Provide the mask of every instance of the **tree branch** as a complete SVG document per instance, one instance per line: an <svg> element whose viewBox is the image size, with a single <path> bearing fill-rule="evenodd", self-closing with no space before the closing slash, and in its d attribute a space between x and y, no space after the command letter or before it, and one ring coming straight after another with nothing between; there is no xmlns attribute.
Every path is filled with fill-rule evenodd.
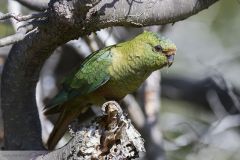
<svg viewBox="0 0 240 160"><path fill-rule="evenodd" d="M26 33L34 28L34 22L35 21L31 22L30 23L23 26L21 26L18 28L16 33L12 35L5 37L1 39L0 40L0 47L2 47L8 45L13 44L21 40L23 40L26 35ZM33 14L23 16L21 15L17 15L13 13L8 13L4 14L0 12L0 20L7 20L5 19L13 18L19 22L24 21L25 21L38 18L42 18L46 16L47 16L47 14L46 12Z"/></svg>
<svg viewBox="0 0 240 160"><path fill-rule="evenodd" d="M160 25L164 24L177 22L197 13L202 10L207 8L218 0L170 0L166 1L150 0L132 1L130 4L129 1L122 1L114 0L110 2L106 0L102 0L96 7L91 10L96 14L100 16L99 18L100 22L100 26L104 26L110 23L110 24L128 26L133 26L137 27L153 25Z"/></svg>
<svg viewBox="0 0 240 160"><path fill-rule="evenodd" d="M23 29L19 30L16 34L6 37L2 38L1 40L0 38L0 47L1 47L12 44L24 39L25 36L27 31L24 27Z"/></svg>
<svg viewBox="0 0 240 160"><path fill-rule="evenodd" d="M157 160L162 160L166 159L165 157L165 153L163 147L163 141L162 134L159 127L160 127L159 123L160 105L161 107L160 100L160 93L161 89L160 84L160 71L154 71L148 78L145 82L144 85L144 95L143 93L144 99L144 107L146 119L145 124L143 129L142 127L143 132L143 136L146 141L147 155L148 159Z"/></svg>
<svg viewBox="0 0 240 160"><path fill-rule="evenodd" d="M6 149L27 150L34 150L42 149L41 130L36 104L35 95L35 89L41 68L44 62L57 46L65 43L70 40L83 36L103 28L120 25L123 26L145 26L159 24L173 23L186 18L208 7L218 0L176 0L160 1L150 0L134 1L130 4L126 1L113 0L112 2L105 0L78 1L72 0L67 1L63 0L53 0L49 3L47 23L43 26L40 26L26 35L23 40L14 45L5 64L2 77L1 93L2 106L5 130L5 145ZM88 5L92 3L95 5Z"/></svg>
<svg viewBox="0 0 240 160"><path fill-rule="evenodd" d="M23 5L29 8L30 9L38 11L43 11L47 9L48 7L49 0L39 0L41 1L37 0L15 0L17 1Z"/></svg>
<svg viewBox="0 0 240 160"><path fill-rule="evenodd" d="M8 11L9 13L20 14L22 13L21 6L21 4L16 1L8 0ZM23 25L24 25L25 22L20 22L12 18L10 20L15 31L16 33L18 29L18 28ZM3 15L2 12L1 15Z"/></svg>
<svg viewBox="0 0 240 160"><path fill-rule="evenodd" d="M36 18L39 18L47 15L45 12L32 14L28 15L17 15L13 13L8 13L4 14L0 12L0 20L7 20L5 19L13 18L18 21L25 21Z"/></svg>
<svg viewBox="0 0 240 160"><path fill-rule="evenodd" d="M139 157L139 152L145 152L143 140L138 132L131 123L131 121L125 117L121 108L115 101L111 101L104 103L102 109L104 116L98 117L87 126L89 127L81 127L81 129L78 128L76 132L71 134L75 137L65 146L61 148L46 155L39 156L36 160L54 160L65 159L67 156L67 159L129 159L133 159Z"/></svg>

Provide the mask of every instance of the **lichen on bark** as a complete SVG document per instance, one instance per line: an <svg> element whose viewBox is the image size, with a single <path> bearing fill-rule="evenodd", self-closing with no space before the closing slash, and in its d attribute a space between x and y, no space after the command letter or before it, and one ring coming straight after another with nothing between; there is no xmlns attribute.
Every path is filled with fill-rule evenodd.
<svg viewBox="0 0 240 160"><path fill-rule="evenodd" d="M41 156L36 159L39 160L46 160L50 159L53 160L57 159L80 160L96 159L103 160L119 160L117 159L126 160L133 159L139 157L140 152L145 152L144 141L138 131L134 127L131 122L123 112L121 108L116 101L109 101L102 105L103 115L96 118L89 124L87 126L81 127L76 131L71 130L71 134L73 137L67 145L57 150Z"/></svg>

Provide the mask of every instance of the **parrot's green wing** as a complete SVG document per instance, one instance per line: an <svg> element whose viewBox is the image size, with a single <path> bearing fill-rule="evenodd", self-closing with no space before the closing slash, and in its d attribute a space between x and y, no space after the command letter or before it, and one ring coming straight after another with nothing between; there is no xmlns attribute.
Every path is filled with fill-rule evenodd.
<svg viewBox="0 0 240 160"><path fill-rule="evenodd" d="M112 56L111 47L109 47L105 49L94 53L88 57L87 58L80 67L80 69L71 76L65 79L64 83L63 84L66 89L75 90L73 91L78 91L80 95L85 94L87 94L95 90L99 87L107 82L110 78L109 71L108 73L108 68L112 63Z"/></svg>
<svg viewBox="0 0 240 160"><path fill-rule="evenodd" d="M47 106L48 106L46 112L53 113L57 112L58 111L51 112L51 110L54 110L55 106L56 106L65 102L77 96L84 95L92 92L107 82L110 78L108 68L112 63L112 54L111 50L112 46L111 46L101 50L93 53L85 59L85 60L77 70L63 81L63 88L50 102Z"/></svg>

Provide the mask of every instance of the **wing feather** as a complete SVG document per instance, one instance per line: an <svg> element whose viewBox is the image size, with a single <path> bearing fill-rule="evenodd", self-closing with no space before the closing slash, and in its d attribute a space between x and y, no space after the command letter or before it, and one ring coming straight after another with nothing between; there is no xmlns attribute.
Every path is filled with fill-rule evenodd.
<svg viewBox="0 0 240 160"><path fill-rule="evenodd" d="M50 110L54 112L54 108L55 108L59 110L58 104L59 105L77 96L85 95L92 92L109 81L110 77L108 69L109 67L112 63L112 54L111 50L112 46L111 46L99 51L97 51L88 56L78 69L72 74L63 81L63 88L50 102L46 110Z"/></svg>

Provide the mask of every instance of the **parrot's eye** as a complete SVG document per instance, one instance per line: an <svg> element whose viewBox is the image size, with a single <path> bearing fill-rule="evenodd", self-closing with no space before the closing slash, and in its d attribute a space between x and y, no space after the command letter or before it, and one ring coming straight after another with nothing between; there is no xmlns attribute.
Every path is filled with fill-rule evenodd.
<svg viewBox="0 0 240 160"><path fill-rule="evenodd" d="M162 52L163 50L163 48L159 45L158 45L154 47L154 50L157 52Z"/></svg>

